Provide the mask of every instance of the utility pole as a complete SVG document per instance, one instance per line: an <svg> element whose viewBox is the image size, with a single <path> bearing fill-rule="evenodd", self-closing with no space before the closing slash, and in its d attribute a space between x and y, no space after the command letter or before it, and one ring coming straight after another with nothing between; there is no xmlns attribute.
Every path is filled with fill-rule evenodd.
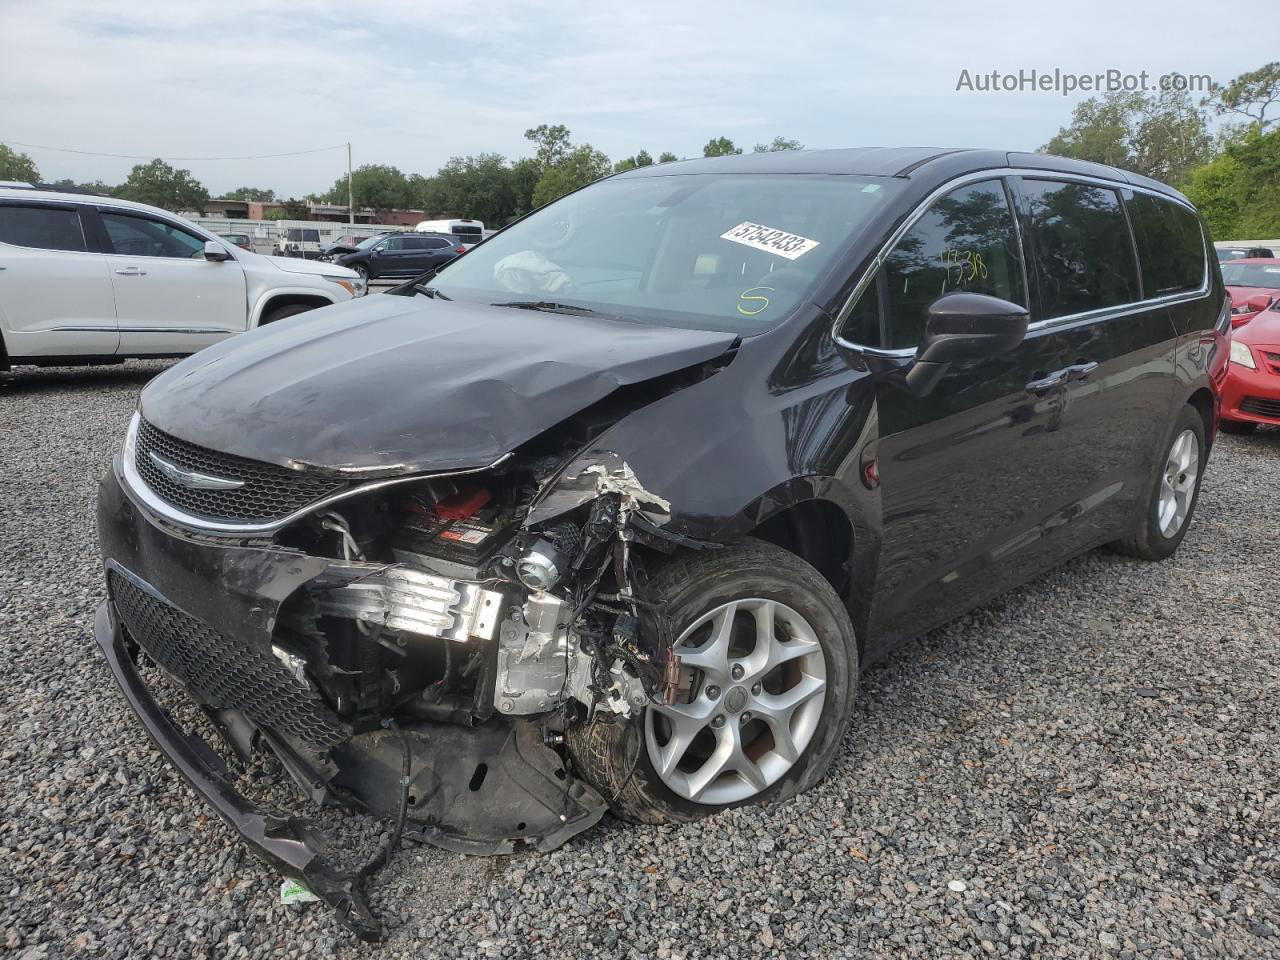
<svg viewBox="0 0 1280 960"><path fill-rule="evenodd" d="M353 187L352 186L352 160L351 145L349 141L347 144L348 162L348 197L349 225L354 226L354 221Z"/></svg>

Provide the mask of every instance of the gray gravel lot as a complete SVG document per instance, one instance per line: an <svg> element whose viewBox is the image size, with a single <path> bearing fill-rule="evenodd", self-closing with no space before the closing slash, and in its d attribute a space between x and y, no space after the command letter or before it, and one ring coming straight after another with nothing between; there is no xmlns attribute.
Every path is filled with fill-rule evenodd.
<svg viewBox="0 0 1280 960"><path fill-rule="evenodd" d="M93 519L95 485L119 443L139 389L160 365L132 363L120 368L23 372L0 385L0 651L8 678L0 687L0 954L27 957L505 956L700 957L788 956L1280 957L1280 542L1276 522L1280 481L1280 430L1221 440L1211 462L1196 522L1177 557L1158 566L1096 552L909 646L864 679L851 733L830 777L811 793L783 806L733 811L692 826L645 829L611 820L550 855L478 860L410 846L376 882L374 904L395 926L390 944L374 949L354 942L320 906L280 906L279 880L234 842L144 739L96 655L90 623L102 590Z"/></svg>

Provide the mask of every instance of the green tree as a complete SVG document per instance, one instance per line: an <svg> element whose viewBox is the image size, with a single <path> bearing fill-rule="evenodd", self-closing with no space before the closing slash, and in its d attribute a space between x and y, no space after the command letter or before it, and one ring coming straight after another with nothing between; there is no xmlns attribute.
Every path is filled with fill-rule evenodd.
<svg viewBox="0 0 1280 960"><path fill-rule="evenodd" d="M277 199L275 193L272 189L259 188L245 186L226 193L221 199L249 202L273 202Z"/></svg>
<svg viewBox="0 0 1280 960"><path fill-rule="evenodd" d="M668 151L661 153L657 162L661 163L676 162L679 158L677 155Z"/></svg>
<svg viewBox="0 0 1280 960"><path fill-rule="evenodd" d="M10 180L36 184L40 182L40 175L34 162L27 154L18 152L4 144L0 144L0 180Z"/></svg>
<svg viewBox="0 0 1280 960"><path fill-rule="evenodd" d="M653 165L654 161L652 157L647 151L642 149L634 156L625 158L617 162L614 166L614 172L621 172L646 166Z"/></svg>
<svg viewBox="0 0 1280 960"><path fill-rule="evenodd" d="M1193 169L1209 161L1214 154L1214 143L1204 112L1196 107L1187 92L1165 91L1146 100L1142 110L1135 116L1131 139L1136 171L1163 182L1176 185L1184 183Z"/></svg>
<svg viewBox="0 0 1280 960"><path fill-rule="evenodd" d="M732 140L723 136L711 139L704 147L703 150L704 157L712 157L742 154L743 150L735 146Z"/></svg>
<svg viewBox="0 0 1280 960"><path fill-rule="evenodd" d="M1167 91L1148 97L1136 92L1118 92L1088 99L1076 105L1069 125L1061 129L1041 150L1048 153L1120 167L1173 184L1183 183L1194 168L1208 161L1214 154L1214 144L1204 112L1196 107L1185 92Z"/></svg>
<svg viewBox="0 0 1280 960"><path fill-rule="evenodd" d="M611 169L608 157L588 144L584 144L574 148L558 163L552 166L543 173L533 192L532 202L535 207L544 205L610 173Z"/></svg>
<svg viewBox="0 0 1280 960"><path fill-rule="evenodd" d="M77 183L69 178L63 178L50 185L55 189L107 197L113 196L118 188L113 187L100 180L81 183Z"/></svg>
<svg viewBox="0 0 1280 960"><path fill-rule="evenodd" d="M367 164L361 166L354 171L351 178L351 195L356 209L372 209L379 212L411 208L414 200L414 193L408 177L393 165ZM346 175L336 180L333 186L323 197L326 202L345 206L348 201L348 184Z"/></svg>
<svg viewBox="0 0 1280 960"><path fill-rule="evenodd" d="M1244 116L1262 132L1280 119L1280 114L1268 117L1268 112L1274 108L1280 111L1280 62L1271 62L1257 69L1242 74L1226 85L1214 85L1209 96L1201 104L1210 107L1218 115Z"/></svg>
<svg viewBox="0 0 1280 960"><path fill-rule="evenodd" d="M1204 216L1215 239L1223 240L1271 239L1280 236L1280 128L1264 133L1255 127L1236 142L1228 144L1221 155L1192 172L1183 190Z"/></svg>
<svg viewBox="0 0 1280 960"><path fill-rule="evenodd" d="M516 203L516 210L506 222L520 217L534 209L533 196L542 174L541 168L536 158L523 158L512 163L512 182Z"/></svg>
<svg viewBox="0 0 1280 960"><path fill-rule="evenodd" d="M536 145L535 158L543 171L566 160L571 151L570 132L566 126L542 124L536 127L526 130L524 136Z"/></svg>
<svg viewBox="0 0 1280 960"><path fill-rule="evenodd" d="M753 152L757 153L791 151L804 150L804 145L798 141L780 136L776 136L770 143L759 143L754 146Z"/></svg>
<svg viewBox="0 0 1280 960"><path fill-rule="evenodd" d="M1130 169L1135 168L1135 158L1130 142L1132 116L1141 109L1143 101L1141 93L1117 92L1087 99L1077 104L1073 111L1070 124L1063 128L1042 148L1042 152Z"/></svg>
<svg viewBox="0 0 1280 960"><path fill-rule="evenodd" d="M473 156L451 158L432 178L410 177L416 191L417 203L429 213L477 218L488 224L506 224L520 209L521 198L518 193L515 172L505 158L495 152Z"/></svg>
<svg viewBox="0 0 1280 960"><path fill-rule="evenodd" d="M204 212L204 205L209 199L209 193L201 183L193 178L189 170L174 168L159 158L147 163L134 166L128 178L114 193L118 197L176 212L189 211Z"/></svg>

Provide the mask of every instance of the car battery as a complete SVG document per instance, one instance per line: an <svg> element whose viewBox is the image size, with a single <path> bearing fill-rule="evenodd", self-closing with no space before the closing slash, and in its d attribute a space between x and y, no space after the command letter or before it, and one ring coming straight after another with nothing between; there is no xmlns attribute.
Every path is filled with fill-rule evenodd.
<svg viewBox="0 0 1280 960"><path fill-rule="evenodd" d="M410 512L398 532L393 545L394 549L427 557L433 557L475 568L480 567L514 535L512 530L495 522L495 518L486 516L490 511L480 511L463 518L443 516L435 510L429 508L420 512Z"/></svg>

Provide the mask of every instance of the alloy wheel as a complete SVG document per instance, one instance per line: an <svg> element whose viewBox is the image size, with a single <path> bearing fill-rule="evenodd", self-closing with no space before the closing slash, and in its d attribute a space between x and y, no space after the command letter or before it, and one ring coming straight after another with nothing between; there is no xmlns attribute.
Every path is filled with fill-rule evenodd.
<svg viewBox="0 0 1280 960"><path fill-rule="evenodd" d="M1161 534L1166 538L1172 538L1181 530L1189 514L1196 487L1199 467L1199 445L1194 432L1188 428L1182 432L1173 443L1162 475L1157 512L1157 521Z"/></svg>
<svg viewBox="0 0 1280 960"><path fill-rule="evenodd" d="M680 635L675 647L689 684L686 695L676 704L651 704L646 713L646 744L650 761L662 782L678 795L698 803L719 805L747 800L768 788L794 766L816 734L825 704L827 661L814 629L797 611L769 599L742 599L720 605L699 617Z"/></svg>

